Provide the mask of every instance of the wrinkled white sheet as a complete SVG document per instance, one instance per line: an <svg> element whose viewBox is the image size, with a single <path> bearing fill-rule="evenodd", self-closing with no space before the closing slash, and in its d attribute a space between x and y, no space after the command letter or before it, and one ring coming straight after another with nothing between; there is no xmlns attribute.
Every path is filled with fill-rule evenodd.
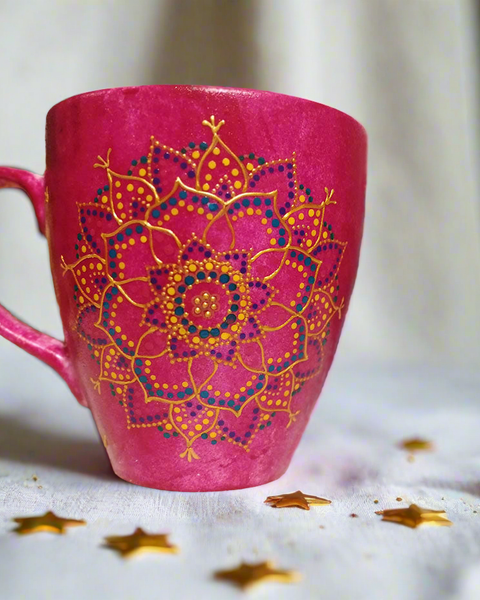
<svg viewBox="0 0 480 600"><path fill-rule="evenodd" d="M241 560L275 560L280 567L297 569L305 576L301 584L267 584L253 594L260 598L321 598L325 600L477 600L480 593L480 378L478 374L440 369L389 369L334 366L323 395L287 474L279 481L254 489L212 494L179 494L136 487L119 480L111 473L87 410L76 404L60 380L30 358L22 385L3 379L0 389L0 597L4 600L44 600L98 598L104 600L134 600L153 597L231 599L239 597L234 587L212 580L214 570L233 567ZM181 549L180 555L149 555L126 561L102 546L103 536L131 533L138 525L151 532L168 532ZM375 510L413 504L445 510L454 524L451 528L426 527L414 530L381 521ZM50 508L65 517L86 519L89 525L69 530L66 536L39 534L21 537L11 533L13 517L40 514ZM309 512L293 509L274 509L262 504L267 495L299 490L333 500L330 506L312 508ZM396 443L416 434L436 442L435 452L418 454L412 464ZM16 357L2 356L0 363L7 374L19 366Z"/></svg>

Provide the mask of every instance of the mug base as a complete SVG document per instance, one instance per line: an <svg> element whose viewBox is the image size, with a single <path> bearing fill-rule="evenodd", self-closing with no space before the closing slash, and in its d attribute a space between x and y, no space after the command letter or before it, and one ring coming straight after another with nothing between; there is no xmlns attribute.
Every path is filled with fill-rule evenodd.
<svg viewBox="0 0 480 600"><path fill-rule="evenodd" d="M288 464L271 474L260 476L252 475L247 477L213 480L205 480L204 474L198 474L197 477L186 477L164 480L151 479L130 473L126 470L124 471L120 468L113 467L113 470L119 478L129 483L140 486L164 491L179 492L210 492L227 491L257 487L269 483L278 479L285 473L289 466Z"/></svg>

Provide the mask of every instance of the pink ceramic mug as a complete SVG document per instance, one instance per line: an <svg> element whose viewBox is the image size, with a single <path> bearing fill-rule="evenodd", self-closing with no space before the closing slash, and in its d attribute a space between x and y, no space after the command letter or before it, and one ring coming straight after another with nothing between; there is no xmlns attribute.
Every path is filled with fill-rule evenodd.
<svg viewBox="0 0 480 600"><path fill-rule="evenodd" d="M259 485L278 478L286 470L322 387L334 355L356 275L363 224L366 177L366 133L352 118L334 109L302 99L266 92L191 86L155 86L103 90L69 98L48 111L46 133L47 167L44 177L13 168L0 168L0 187L19 187L29 194L41 229L48 239L53 280L66 336L62 343L27 326L0 306L0 334L53 367L66 381L79 402L91 410L115 472L127 481L160 489L190 491L225 490Z"/></svg>

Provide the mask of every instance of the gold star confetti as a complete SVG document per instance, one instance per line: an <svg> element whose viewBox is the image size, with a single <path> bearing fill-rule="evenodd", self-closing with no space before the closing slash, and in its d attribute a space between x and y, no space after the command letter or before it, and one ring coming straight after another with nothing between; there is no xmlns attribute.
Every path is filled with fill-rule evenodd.
<svg viewBox="0 0 480 600"><path fill-rule="evenodd" d="M449 526L453 524L447 517L445 511L440 511L418 507L420 506L413 504L406 508L392 509L375 512L382 516L382 520L400 524L411 528L415 528L421 525L444 526Z"/></svg>
<svg viewBox="0 0 480 600"><path fill-rule="evenodd" d="M434 444L430 441L424 439L418 438L412 438L403 441L400 443L400 447L410 452L423 451L430 451L434 449Z"/></svg>
<svg viewBox="0 0 480 600"><path fill-rule="evenodd" d="M79 520L67 519L56 516L53 512L49 511L43 515L34 517L28 517L22 518L20 517L12 519L19 525L13 531L20 535L40 532L49 532L59 534L64 534L66 526L67 527L79 526L87 524L84 520Z"/></svg>
<svg viewBox="0 0 480 600"><path fill-rule="evenodd" d="M107 546L117 551L125 558L130 557L149 552L156 553L164 553L173 554L179 552L179 548L169 543L167 534L148 534L140 528L137 528L133 534L126 536L112 536L105 538Z"/></svg>
<svg viewBox="0 0 480 600"><path fill-rule="evenodd" d="M295 571L276 569L273 562L267 560L266 562L255 564L241 563L236 569L219 571L215 573L215 578L218 579L228 581L244 590L252 587L258 584L266 582L273 582L290 583L300 581L301 575Z"/></svg>
<svg viewBox="0 0 480 600"><path fill-rule="evenodd" d="M331 504L331 501L323 498L303 494L299 489L298 491L288 494L267 497L264 503L276 508L293 507L297 507L306 510L310 510L310 505L316 506L321 505L327 505Z"/></svg>

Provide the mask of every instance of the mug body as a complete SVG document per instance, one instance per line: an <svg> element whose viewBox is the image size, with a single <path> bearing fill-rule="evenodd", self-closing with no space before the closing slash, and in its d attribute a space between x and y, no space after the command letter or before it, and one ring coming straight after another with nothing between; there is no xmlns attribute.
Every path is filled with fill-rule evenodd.
<svg viewBox="0 0 480 600"><path fill-rule="evenodd" d="M279 477L286 470L321 390L336 349L356 276L363 225L366 172L366 136L362 127L350 117L329 107L292 97L267 92L188 86L151 86L100 91L69 98L52 108L47 117L46 224L53 277L68 349L83 402L90 408L115 472L128 482L168 490L199 491L234 489L262 484Z"/></svg>

